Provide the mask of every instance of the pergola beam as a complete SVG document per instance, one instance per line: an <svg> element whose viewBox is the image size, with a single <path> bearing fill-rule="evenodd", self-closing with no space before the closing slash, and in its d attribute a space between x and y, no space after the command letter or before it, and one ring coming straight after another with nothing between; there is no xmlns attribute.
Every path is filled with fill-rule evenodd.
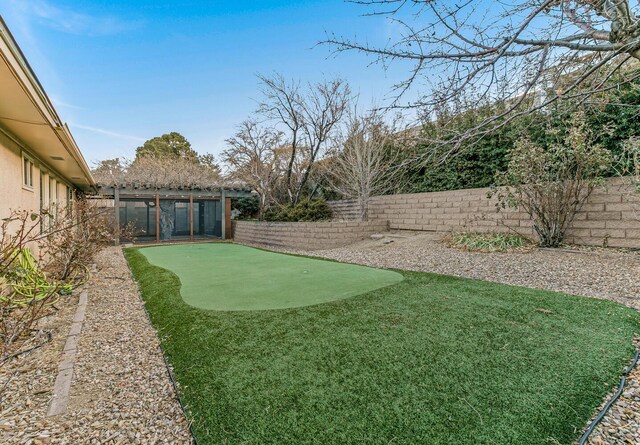
<svg viewBox="0 0 640 445"><path fill-rule="evenodd" d="M188 200L192 194L194 200L207 200L222 199L222 191L224 190L225 197L230 198L251 197L251 191L247 189L231 188L224 188L207 190L193 189L195 190L183 189L185 190L163 188L157 189L147 189L135 188L131 186L125 187L117 187L121 198L154 198L158 193L161 199L181 199ZM116 187L111 186L109 187L99 187L99 194L106 196L114 196Z"/></svg>

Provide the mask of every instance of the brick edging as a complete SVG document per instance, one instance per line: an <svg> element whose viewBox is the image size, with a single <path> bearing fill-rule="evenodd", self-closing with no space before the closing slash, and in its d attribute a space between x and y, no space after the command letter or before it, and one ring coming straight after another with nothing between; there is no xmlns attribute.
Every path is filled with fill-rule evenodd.
<svg viewBox="0 0 640 445"><path fill-rule="evenodd" d="M77 344L83 327L88 300L88 294L86 288L81 290L79 297L79 302L64 346L62 356L58 368L58 374L55 381L52 398L47 413L47 417L65 414L67 410L71 385L73 376L73 369L77 352Z"/></svg>

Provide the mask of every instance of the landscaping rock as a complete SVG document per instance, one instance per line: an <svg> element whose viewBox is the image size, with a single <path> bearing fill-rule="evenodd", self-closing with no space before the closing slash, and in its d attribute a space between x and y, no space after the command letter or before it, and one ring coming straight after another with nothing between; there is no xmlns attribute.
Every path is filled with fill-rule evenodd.
<svg viewBox="0 0 640 445"><path fill-rule="evenodd" d="M191 444L191 438L187 422L178 403L162 357L156 332L150 325L122 252L119 248L111 247L100 253L97 260L97 268L88 285L89 298L84 325L78 339L77 352L67 412L60 416L45 418L46 412L66 336L69 331L75 307L69 303L59 315L59 332L54 343L12 363L10 367L0 371L1 385L10 380L0 406L0 444Z"/></svg>
<svg viewBox="0 0 640 445"><path fill-rule="evenodd" d="M431 233L406 232L403 238L395 237L393 243L384 246L380 241L369 240L334 249L307 251L287 251L294 253L323 257L343 262L355 263L376 267L431 272L556 291L579 295L613 300L640 310L640 252L627 252L610 249L579 249L575 251L564 249L537 249L527 252L493 253L464 252L444 245L439 241L441 235Z"/></svg>

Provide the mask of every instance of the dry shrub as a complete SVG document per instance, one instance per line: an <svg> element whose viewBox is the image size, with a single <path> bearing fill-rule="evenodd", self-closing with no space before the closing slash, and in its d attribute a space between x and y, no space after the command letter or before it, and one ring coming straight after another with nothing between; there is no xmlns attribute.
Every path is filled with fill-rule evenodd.
<svg viewBox="0 0 640 445"><path fill-rule="evenodd" d="M61 292L68 290L67 286L49 279L38 264L30 250L40 239L40 228L50 216L48 212L35 213L26 211L12 211L8 217L3 219L0 230L0 366L10 357L13 351L20 348L19 340L26 342L37 321L50 313Z"/></svg>
<svg viewBox="0 0 640 445"><path fill-rule="evenodd" d="M619 163L619 167L618 171L619 175L628 180L629 185L631 185L631 191L625 194L623 199L632 204L634 213L636 219L640 221L640 137L632 137L624 142L622 155Z"/></svg>
<svg viewBox="0 0 640 445"><path fill-rule="evenodd" d="M576 214L582 207L595 187L604 183L604 176L612 166L612 155L603 147L594 143L594 136L586 124L582 113L575 113L566 134L556 143L543 147L525 138L518 141L510 152L510 159L507 171L499 178L506 187L495 192L502 207L520 208L530 216L533 222L533 227L539 238L541 245L547 247L557 247L563 242L567 231Z"/></svg>
<svg viewBox="0 0 640 445"><path fill-rule="evenodd" d="M75 286L85 283L89 276L89 266L101 248L113 241L114 237L113 226L109 209L99 208L93 202L86 200L78 200L71 206L56 211L56 217L51 221L49 230L39 241L41 259L45 269L54 279L73 284Z"/></svg>
<svg viewBox="0 0 640 445"><path fill-rule="evenodd" d="M22 346L35 337L37 321L57 310L54 305L61 295L69 293L76 287L86 282L89 277L89 266L101 248L112 240L114 236L107 210L95 208L89 201L81 200L68 207L43 210L37 213L26 211L14 211L2 221L0 228L0 325L0 366L9 358L20 352ZM32 253L33 247L38 247L39 255L37 260Z"/></svg>
<svg viewBox="0 0 640 445"><path fill-rule="evenodd" d="M516 234L500 233L459 232L461 233L450 233L442 239L442 243L449 247L455 248L463 251L491 253L496 252L529 252L537 246L534 242L527 238Z"/></svg>

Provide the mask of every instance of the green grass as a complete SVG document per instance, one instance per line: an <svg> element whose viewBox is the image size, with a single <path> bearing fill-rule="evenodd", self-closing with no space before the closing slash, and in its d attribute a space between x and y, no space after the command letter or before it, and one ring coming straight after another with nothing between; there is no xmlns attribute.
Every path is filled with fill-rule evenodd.
<svg viewBox="0 0 640 445"><path fill-rule="evenodd" d="M467 232L451 233L443 239L444 243L451 247L457 248L465 251L480 252L504 252L512 250L525 250L536 246L532 241L520 235L504 233L489 233Z"/></svg>
<svg viewBox="0 0 640 445"><path fill-rule="evenodd" d="M180 295L180 281L174 273L150 264L138 249L128 249L126 255L181 388L182 399L186 402L201 444L523 444L571 444L633 356L631 340L638 327L638 312L610 302L433 274L404 272L405 281L355 297L308 307L268 311L223 312L199 310L184 303Z"/></svg>
<svg viewBox="0 0 640 445"><path fill-rule="evenodd" d="M278 309L306 306L351 297L402 281L403 276L396 272L348 264L344 264L297 256L284 255L231 243L206 243L151 247L140 250L152 264L170 270L176 274L182 283L181 295L185 302L198 308L224 311Z"/></svg>

